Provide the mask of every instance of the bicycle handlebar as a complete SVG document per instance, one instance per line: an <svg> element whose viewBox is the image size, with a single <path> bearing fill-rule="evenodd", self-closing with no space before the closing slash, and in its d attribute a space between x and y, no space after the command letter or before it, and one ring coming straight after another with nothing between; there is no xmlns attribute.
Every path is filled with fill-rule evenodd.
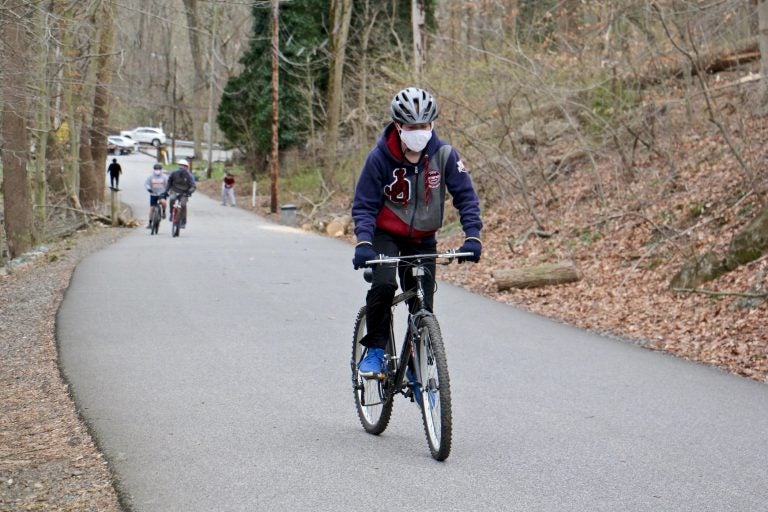
<svg viewBox="0 0 768 512"><path fill-rule="evenodd" d="M436 259L440 258L451 259L463 257L469 257L475 254L471 252L455 252L455 250L450 250L444 253L426 254L407 255L401 256L388 256L383 254L379 255L379 259L365 261L366 265L372 265L390 263L398 263L402 261L406 261L420 259Z"/></svg>

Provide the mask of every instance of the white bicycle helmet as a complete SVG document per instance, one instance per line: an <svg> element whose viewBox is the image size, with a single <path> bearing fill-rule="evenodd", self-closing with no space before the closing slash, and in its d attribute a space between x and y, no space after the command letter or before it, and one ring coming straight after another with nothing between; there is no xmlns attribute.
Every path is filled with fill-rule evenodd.
<svg viewBox="0 0 768 512"><path fill-rule="evenodd" d="M397 121L404 124L414 124L429 123L435 120L438 116L437 104L432 95L423 89L409 87L396 94L391 103L391 112L393 120Z"/></svg>

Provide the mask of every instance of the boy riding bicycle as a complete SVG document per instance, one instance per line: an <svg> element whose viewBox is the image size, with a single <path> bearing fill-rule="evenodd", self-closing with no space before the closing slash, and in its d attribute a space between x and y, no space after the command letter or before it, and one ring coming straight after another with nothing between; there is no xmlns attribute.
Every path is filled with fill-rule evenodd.
<svg viewBox="0 0 768 512"><path fill-rule="evenodd" d="M443 223L443 209L447 191L453 199L453 205L458 210L462 227L466 237L458 252L470 252L474 255L463 260L478 262L482 251L480 232L483 226L480 215L479 200L468 172L454 148L438 138L433 128L438 112L436 101L428 91L409 87L399 92L391 102L391 123L385 128L376 145L369 154L360 175L353 202L352 211L357 241L353 263L355 269L366 266L365 262L377 259L379 254L391 256L436 252L436 233ZM373 268L372 285L366 296L366 319L367 333L360 343L369 348L357 367L361 376L373 376L383 372L385 347L388 340L392 301L397 289L396 266L378 265ZM428 264L424 282L425 304L431 312L436 265L433 261ZM412 277L401 273L400 278L404 290L410 289Z"/></svg>
<svg viewBox="0 0 768 512"><path fill-rule="evenodd" d="M165 218L166 204L165 195L165 191L167 187L168 177L162 171L162 164L156 163L153 167L153 172L147 178L144 185L145 189L149 192L150 196L149 223L148 221L147 229L151 228L153 210L159 205L162 207L161 218Z"/></svg>

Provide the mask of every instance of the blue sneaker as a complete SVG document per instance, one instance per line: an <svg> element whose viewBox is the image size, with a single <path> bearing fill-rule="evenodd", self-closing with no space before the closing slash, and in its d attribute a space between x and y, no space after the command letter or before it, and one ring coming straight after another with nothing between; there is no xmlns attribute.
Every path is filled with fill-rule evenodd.
<svg viewBox="0 0 768 512"><path fill-rule="evenodd" d="M384 349L378 348L369 348L366 353L365 357L359 362L358 370L360 375L367 378L373 378L385 372L385 360L384 358L385 354Z"/></svg>
<svg viewBox="0 0 768 512"><path fill-rule="evenodd" d="M406 368L406 377L409 382L408 385L412 393L412 397L419 407L421 407L422 401L422 395L419 387L416 382L415 377L412 372L410 368Z"/></svg>

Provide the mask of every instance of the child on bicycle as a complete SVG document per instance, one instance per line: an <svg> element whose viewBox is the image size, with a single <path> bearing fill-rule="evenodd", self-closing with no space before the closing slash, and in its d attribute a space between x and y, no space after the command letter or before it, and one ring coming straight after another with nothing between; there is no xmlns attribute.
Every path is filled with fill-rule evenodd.
<svg viewBox="0 0 768 512"><path fill-rule="evenodd" d="M437 136L434 127L438 114L437 103L430 93L422 89L410 87L397 92L390 105L392 121L385 128L376 145L369 154L360 175L353 200L352 211L357 241L353 262L354 269L366 266L365 261L377 259L379 254L391 256L436 252L436 233L442 225L446 192L451 195L454 207L458 210L462 227L466 237L459 251L473 253L462 260L478 262L482 251L480 232L483 226L480 214L479 200L469 174L455 150ZM392 301L397 290L396 267L389 265L375 265L372 282L366 297L366 321L367 333L360 343L369 348L358 366L360 375L371 376L384 372L384 351L388 340ZM434 261L428 265L424 283L426 307L431 311L436 267ZM400 278L404 291L410 288L410 276L401 272Z"/></svg>
<svg viewBox="0 0 768 512"><path fill-rule="evenodd" d="M151 228L153 210L159 204L162 208L161 218L165 218L166 203L165 196L165 191L167 187L168 177L162 171L162 164L156 163L153 167L153 172L146 178L144 186L150 195L150 199L149 220L147 228Z"/></svg>

